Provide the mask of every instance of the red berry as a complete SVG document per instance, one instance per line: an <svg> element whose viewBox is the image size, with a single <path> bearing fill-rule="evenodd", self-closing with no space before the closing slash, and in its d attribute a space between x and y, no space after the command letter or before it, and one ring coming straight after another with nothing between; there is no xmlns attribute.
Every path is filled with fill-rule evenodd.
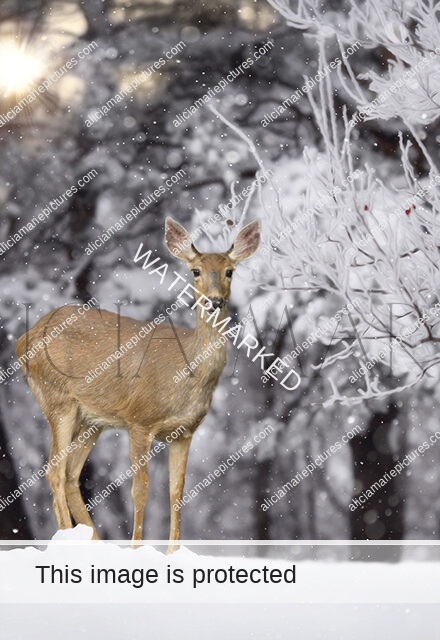
<svg viewBox="0 0 440 640"><path fill-rule="evenodd" d="M412 206L413 210L416 210L416 206L414 203Z"/></svg>
<svg viewBox="0 0 440 640"><path fill-rule="evenodd" d="M410 215L411 209L409 208L405 210L406 215Z"/></svg>
<svg viewBox="0 0 440 640"><path fill-rule="evenodd" d="M368 211L369 209L368 205L364 205L364 211Z"/></svg>

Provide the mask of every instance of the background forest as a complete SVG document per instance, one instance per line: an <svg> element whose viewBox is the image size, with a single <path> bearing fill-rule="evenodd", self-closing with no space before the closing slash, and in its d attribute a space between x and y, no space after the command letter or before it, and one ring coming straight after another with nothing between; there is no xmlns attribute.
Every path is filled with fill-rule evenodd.
<svg viewBox="0 0 440 640"><path fill-rule="evenodd" d="M24 95L94 40L98 46L22 112L0 127L0 243L4 241L93 169L99 174L55 209L47 220L36 227L0 257L1 367L5 368L15 359L14 342L26 329L26 302L31 327L45 313L67 303L83 303L95 295L101 307L145 320L155 317L170 296L132 260L141 241L185 276L184 264L172 260L163 244L164 219L170 214L191 232L266 171L274 173L194 243L203 251L226 250L240 226L259 216L265 242L254 257L236 270L228 312L239 320L252 308L256 317L251 329L273 353L282 358L321 326L321 337L302 353L296 367L303 381L293 392L261 379L260 368L232 345L210 412L193 439L185 487L186 492L264 427L272 426L275 431L183 509L182 539L438 539L440 535L440 444L434 445L358 509L349 511L350 501L438 430L440 320L429 312L439 299L440 198L438 189L440 90L440 5L430 0L377 1L249 0L132 0L20 0L2 0L0 7L0 47L11 40L39 66L28 86L12 87L7 61L0 64L0 114L6 114ZM47 461L50 430L20 372L0 385L0 496L6 496ZM43 478L0 514L0 539L49 539L56 529L48 482ZM130 466L127 433L108 431L100 438L82 474L82 491L87 500ZM165 451L150 464L150 493L145 525L145 538L167 538L169 509ZM120 539L131 535L132 503L127 482L92 513L102 537ZM271 508L263 512L260 504L310 462L358 424L360 433ZM89 256L84 248L180 169L185 177ZM271 50L177 128L173 120L268 41L275 43ZM90 127L85 121L142 72L182 40L186 47ZM321 70L323 79L269 122L261 121ZM329 327L330 318L356 299L356 310ZM185 309L173 314L173 321L191 326L195 315ZM352 126L349 121L376 98L376 104ZM410 326L398 349L385 347ZM371 369L365 365L383 349L387 352ZM342 53L355 43L360 45L344 61ZM363 365L365 371L352 383L350 376ZM413 329L424 312L428 319ZM356 169L360 178L346 180ZM291 224L295 231L280 235Z"/></svg>

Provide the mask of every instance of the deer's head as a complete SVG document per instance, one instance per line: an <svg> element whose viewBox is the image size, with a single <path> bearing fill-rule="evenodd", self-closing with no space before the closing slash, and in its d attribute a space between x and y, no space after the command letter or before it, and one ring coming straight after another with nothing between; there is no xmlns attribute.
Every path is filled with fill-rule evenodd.
<svg viewBox="0 0 440 640"><path fill-rule="evenodd" d="M229 298L231 282L234 269L238 263L251 257L258 247L260 240L260 220L254 220L239 231L232 246L226 253L201 253L194 246L190 236L183 226L168 216L165 223L165 243L169 251L176 257L184 261L192 272L194 276L194 286L204 298L207 310L212 313L216 308L224 308Z"/></svg>

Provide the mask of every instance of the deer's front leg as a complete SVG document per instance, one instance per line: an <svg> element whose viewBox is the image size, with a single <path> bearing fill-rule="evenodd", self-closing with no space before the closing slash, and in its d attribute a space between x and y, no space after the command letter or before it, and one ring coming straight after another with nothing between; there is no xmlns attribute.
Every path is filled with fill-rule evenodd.
<svg viewBox="0 0 440 640"><path fill-rule="evenodd" d="M169 446L169 468L170 508L171 512L170 519L170 540L180 540L180 527L181 515L180 508L183 492L188 455L192 438L182 438L184 439L173 441ZM172 553L180 548L179 545L169 543L167 551L168 554Z"/></svg>
<svg viewBox="0 0 440 640"><path fill-rule="evenodd" d="M132 548L139 546L133 543L137 540L142 540L144 515L148 496L148 457L153 437L145 434L145 429L141 427L130 429L130 457L132 468L133 477L132 484L132 496L134 508L134 520L132 542Z"/></svg>

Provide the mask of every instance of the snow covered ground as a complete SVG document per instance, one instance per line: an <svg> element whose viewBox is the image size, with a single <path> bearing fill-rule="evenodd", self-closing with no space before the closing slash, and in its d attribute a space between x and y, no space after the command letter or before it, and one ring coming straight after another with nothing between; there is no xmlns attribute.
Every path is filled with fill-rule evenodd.
<svg viewBox="0 0 440 640"><path fill-rule="evenodd" d="M414 638L440 639L440 593L436 587L440 573L440 563L406 562L396 564L378 563L306 561L296 563L296 582L292 583L292 561L255 558L201 556L185 547L170 557L149 546L133 550L109 543L89 543L91 530L81 525L74 529L56 533L53 541L43 550L30 547L0 551L0 593L1 637L10 640L28 639L30 632L36 640L62 636L64 640L93 634L100 638L134 640L146 637L166 640L180 636L185 639L256 638L266 639L297 638L308 640L350 638L370 640L372 634L379 638L407 640ZM252 575L255 580L265 575L288 580L275 584L251 584L246 580ZM106 575L114 584L108 584L96 583L97 569L114 569ZM168 584L168 574L181 582ZM212 583L206 585L209 568ZM222 583L213 583L217 576ZM244 581L237 585L236 577ZM52 584L52 566L55 570Z"/></svg>
<svg viewBox="0 0 440 640"><path fill-rule="evenodd" d="M373 640L438 640L440 636L440 608L436 605L303 605L204 604L200 605L167 604L157 605L103 604L51 605L0 605L1 627L1 637L8 640L54 640L60 638L64 640L76 640L86 638L113 640L231 640Z"/></svg>

